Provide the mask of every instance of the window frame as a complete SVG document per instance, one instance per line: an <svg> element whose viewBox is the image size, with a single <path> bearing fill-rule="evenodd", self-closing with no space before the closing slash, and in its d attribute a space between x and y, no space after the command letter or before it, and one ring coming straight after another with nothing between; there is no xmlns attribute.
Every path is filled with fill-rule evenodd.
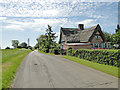
<svg viewBox="0 0 120 90"><path fill-rule="evenodd" d="M99 35L96 35L96 39L100 38L99 37Z"/></svg>

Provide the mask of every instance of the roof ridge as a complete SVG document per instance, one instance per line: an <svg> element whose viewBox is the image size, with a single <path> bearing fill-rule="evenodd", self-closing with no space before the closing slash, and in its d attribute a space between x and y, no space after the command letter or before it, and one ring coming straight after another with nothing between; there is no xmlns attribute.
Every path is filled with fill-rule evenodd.
<svg viewBox="0 0 120 90"><path fill-rule="evenodd" d="M62 26L62 29L79 29L77 28L63 28Z"/></svg>
<svg viewBox="0 0 120 90"><path fill-rule="evenodd" d="M84 30L92 28L96 28L98 25L99 24L96 25L89 28L84 29Z"/></svg>
<svg viewBox="0 0 120 90"><path fill-rule="evenodd" d="M88 28L86 28L83 30L94 28L96 28L99 24L96 25ZM65 28L61 27L61 29L79 29L77 28Z"/></svg>

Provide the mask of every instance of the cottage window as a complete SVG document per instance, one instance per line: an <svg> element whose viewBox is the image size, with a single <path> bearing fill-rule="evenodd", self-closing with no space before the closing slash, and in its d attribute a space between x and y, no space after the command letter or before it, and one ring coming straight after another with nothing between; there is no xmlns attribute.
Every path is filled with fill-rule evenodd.
<svg viewBox="0 0 120 90"><path fill-rule="evenodd" d="M104 44L103 43L101 44L102 48L104 48Z"/></svg>
<svg viewBox="0 0 120 90"><path fill-rule="evenodd" d="M95 43L93 43L93 48L98 48L99 46L99 44Z"/></svg>
<svg viewBox="0 0 120 90"><path fill-rule="evenodd" d="M97 35L96 38L97 39L100 37Z"/></svg>
<svg viewBox="0 0 120 90"><path fill-rule="evenodd" d="M63 46L62 44L62 48L63 50Z"/></svg>
<svg viewBox="0 0 120 90"><path fill-rule="evenodd" d="M98 43L93 43L93 48L99 48L100 46L100 44Z"/></svg>
<svg viewBox="0 0 120 90"><path fill-rule="evenodd" d="M95 48L98 48L98 44L95 44Z"/></svg>
<svg viewBox="0 0 120 90"><path fill-rule="evenodd" d="M111 44L109 44L109 48L111 48Z"/></svg>
<svg viewBox="0 0 120 90"><path fill-rule="evenodd" d="M106 45L106 48L109 48L108 42Z"/></svg>

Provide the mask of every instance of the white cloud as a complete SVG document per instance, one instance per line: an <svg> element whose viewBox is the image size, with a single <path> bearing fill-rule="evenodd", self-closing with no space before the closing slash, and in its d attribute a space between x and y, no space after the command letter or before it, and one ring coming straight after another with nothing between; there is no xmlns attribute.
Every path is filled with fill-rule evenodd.
<svg viewBox="0 0 120 90"><path fill-rule="evenodd" d="M0 2L3 3L16 2L30 2L28 3L33 2L45 3L49 3L47 2L52 3L57 3L70 2L78 1L83 2L118 2L120 0L73 0L75 1L71 0L1 0Z"/></svg>
<svg viewBox="0 0 120 90"><path fill-rule="evenodd" d="M81 23L88 24L94 21L93 19L86 19L88 20L84 20L80 22L77 23Z"/></svg>
<svg viewBox="0 0 120 90"><path fill-rule="evenodd" d="M96 20L92 19L88 19L84 20L76 23L79 24L83 24L88 27L90 27L96 25Z"/></svg>
<svg viewBox="0 0 120 90"><path fill-rule="evenodd" d="M35 22L34 22L34 25L36 28L35 31L38 31L41 32L41 29L43 30L42 32L44 32L44 30L47 28L47 25L49 25L52 26L53 29L54 29L54 27L55 27L63 23L65 23L67 22L67 19L66 18L63 18L63 19L34 19ZM40 28L42 28L40 29Z"/></svg>
<svg viewBox="0 0 120 90"><path fill-rule="evenodd" d="M92 14L91 12L95 11L94 10L90 8L93 7L94 4L94 8L104 5L105 5L105 4L94 2L96 3L90 3L88 2L84 3L80 1L82 0L59 0L61 1L57 0L47 0L41 1L35 0L33 3L33 0L29 0L25 1L21 0L5 0L1 5L0 7L4 9L0 9L3 11L1 11L3 16L7 16L22 17L69 17L81 15L85 15L89 16L90 12L91 14L90 17L93 16L93 17L95 16L93 12ZM7 1L8 3L6 4L5 2ZM99 17L101 16L99 15L98 15Z"/></svg>
<svg viewBox="0 0 120 90"><path fill-rule="evenodd" d="M82 2L118 2L120 0L79 0Z"/></svg>
<svg viewBox="0 0 120 90"><path fill-rule="evenodd" d="M23 29L18 25L7 25L9 26L5 26L4 28L10 30L19 30L24 31L24 29Z"/></svg>
<svg viewBox="0 0 120 90"><path fill-rule="evenodd" d="M4 17L0 17L0 20L6 20L8 18Z"/></svg>
<svg viewBox="0 0 120 90"><path fill-rule="evenodd" d="M67 22L67 19L66 18L54 19L56 18L52 19L48 18L49 19L41 19L43 18L39 19L32 18L30 19L25 19L25 21L23 20L20 21L16 19L9 19L5 20L5 23L9 23L3 26L4 30L22 30L20 31L27 30L32 30L41 32L45 32L45 31L47 27L47 25L49 25L53 27L53 28L59 25Z"/></svg>
<svg viewBox="0 0 120 90"><path fill-rule="evenodd" d="M3 16L22 17L26 17L30 17L30 19L25 19L28 21L22 21L22 18L19 21L10 19L4 20L6 21L4 22L9 24L5 26L10 26L6 29L9 29L14 28L13 29L15 28L9 25L15 25L15 27L21 30L27 30L28 28L31 30L40 31L42 31L38 29L41 28L43 29L47 27L47 24L49 24L54 27L59 25L60 28L60 26L65 27L73 27L78 25L75 25L79 23L83 23L87 26L91 26L95 24L96 20L105 19L103 18L107 19L111 16L112 18L112 15L110 14L108 15L109 11L108 13L100 11L99 13L97 10L97 8L105 6L105 5L109 7L110 5L110 3L103 3L93 2L95 3L87 2L80 2L84 0L80 0L61 0L62 1L54 0L49 0L41 1L35 0L34 2L31 0L24 0L26 1L20 0L6 0L2 3L4 4L0 6L4 8L4 10L2 13ZM76 20L67 20L73 17L79 18L78 17L78 16L83 19L83 17L88 18L95 18L93 19L89 19L81 21L81 19L74 21ZM6 19L5 17L3 18L2 16L2 19ZM36 19L34 18L39 17ZM105 10L107 11L106 8ZM8 2L10 3L7 3ZM64 17L66 18L63 18ZM78 23L75 23L76 22Z"/></svg>
<svg viewBox="0 0 120 90"><path fill-rule="evenodd" d="M77 23L81 23L88 24L94 21L93 19L86 19L88 20L84 20L80 22Z"/></svg>
<svg viewBox="0 0 120 90"><path fill-rule="evenodd" d="M43 10L43 15L46 16L52 16L53 17L58 15L58 11L56 10L45 10L44 12Z"/></svg>

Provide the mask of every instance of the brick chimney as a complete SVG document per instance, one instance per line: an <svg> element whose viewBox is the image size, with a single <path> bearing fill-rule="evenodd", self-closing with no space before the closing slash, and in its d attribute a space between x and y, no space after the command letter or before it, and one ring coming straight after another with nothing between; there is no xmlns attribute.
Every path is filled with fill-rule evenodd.
<svg viewBox="0 0 120 90"><path fill-rule="evenodd" d="M78 24L78 28L81 30L84 30L84 24Z"/></svg>

